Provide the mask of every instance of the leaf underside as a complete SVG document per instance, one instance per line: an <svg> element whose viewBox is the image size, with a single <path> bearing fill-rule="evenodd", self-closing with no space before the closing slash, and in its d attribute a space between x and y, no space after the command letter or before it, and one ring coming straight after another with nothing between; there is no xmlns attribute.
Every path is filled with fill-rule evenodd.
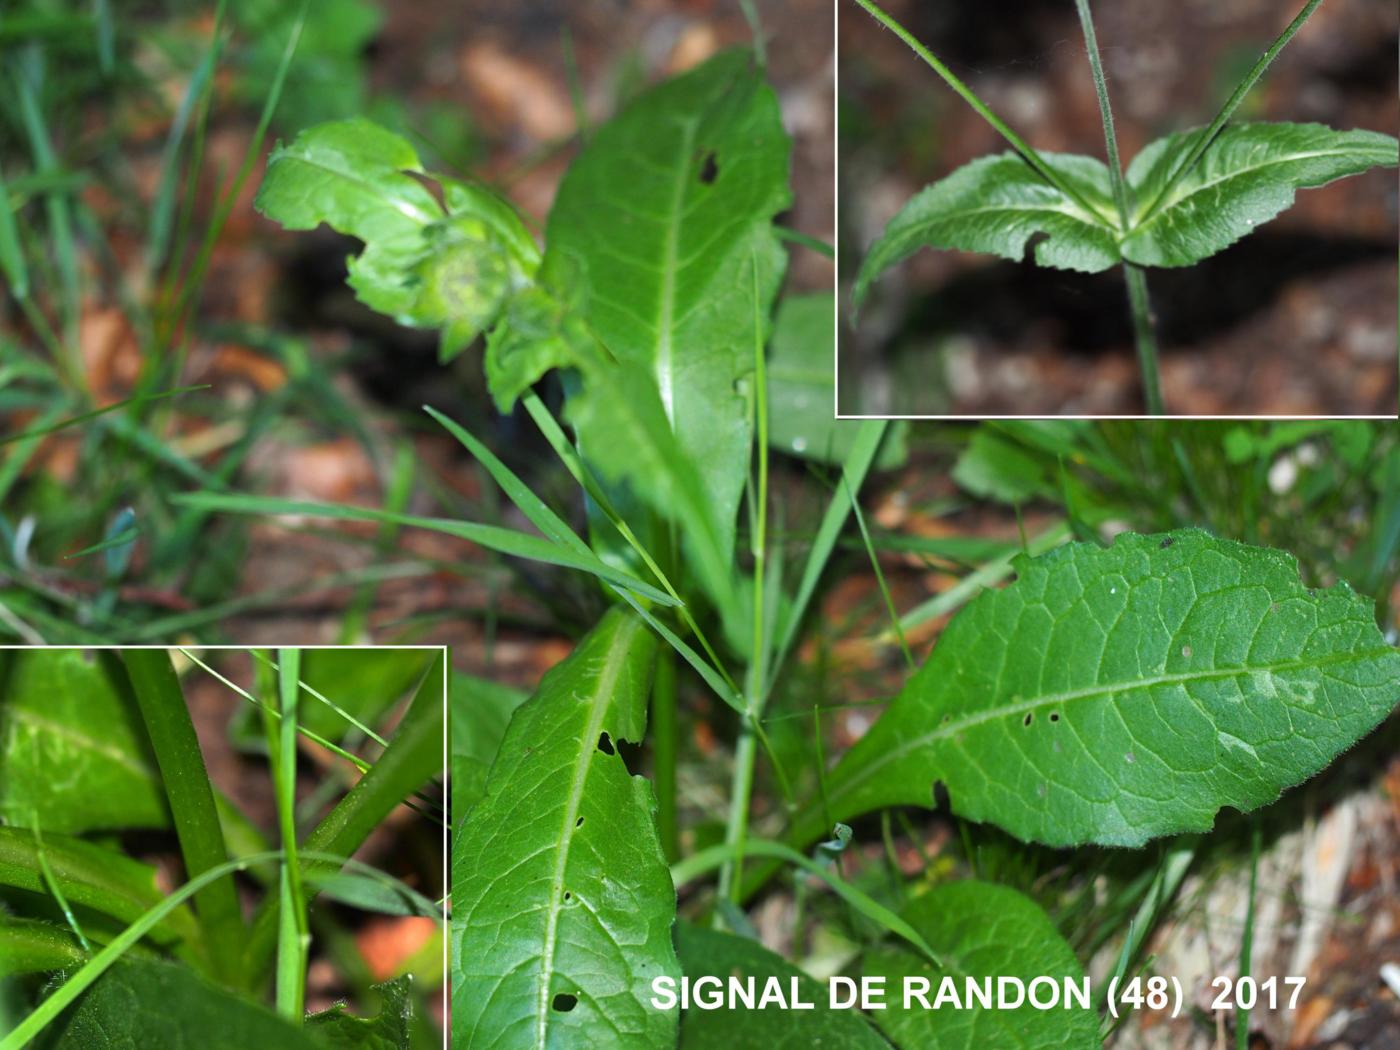
<svg viewBox="0 0 1400 1050"><path fill-rule="evenodd" d="M653 821L654 800L647 780L629 774L616 742L642 739L655 640L640 619L615 609L541 683L539 690L515 712L488 778L486 792L456 832L453 859L453 1045L487 1049L526 1046L660 1046L674 1043L678 1017L650 1006L652 978L680 973L670 934L675 917L675 895Z"/></svg>
<svg viewBox="0 0 1400 1050"><path fill-rule="evenodd" d="M877 1024L897 1045L905 1047L935 1047L939 1050L980 1050L984 1047L1015 1047L1019 1050L1090 1050L1099 1046L1097 1013L1084 1007L1065 1009L1063 996L1055 1008L1043 1010L1024 1005L1014 1009L984 1009L966 990L965 979L972 978L981 986L991 977L994 996L996 977L1019 977L1028 987L1036 977L1049 977L1063 990L1065 980L1079 984L1084 976L1073 951L1040 906L1014 889L985 882L965 881L942 885L913 901L902 913L946 965L941 971L911 949L882 945L865 953L862 972L886 977L887 1009L871 1013ZM928 1004L934 1006L944 977L951 978L960 1009L945 1001L940 1008L926 1009L916 1000L905 1010L902 991L913 977L929 981ZM1041 1002L1049 989L1040 988Z"/></svg>
<svg viewBox="0 0 1400 1050"><path fill-rule="evenodd" d="M1087 843L1135 847L1156 836L1209 829L1222 806L1248 812L1319 771L1378 724L1400 697L1400 653L1386 644L1375 624L1371 604L1342 583L1322 592L1304 589L1291 556L1185 530L1163 535L1122 535L1108 548L1076 543L1016 564L1019 579L1002 590L982 594L954 617L931 655L875 725L839 763L828 781L832 817L841 820L891 804L931 804L934 782L945 784L955 813L996 824L1022 839L1061 847Z"/></svg>
<svg viewBox="0 0 1400 1050"><path fill-rule="evenodd" d="M1393 137L1365 130L1339 131L1317 124L1255 123L1230 126L1221 131L1194 166L1175 182L1159 202L1162 191L1206 129L1198 128L1153 141L1135 157L1125 174L1132 218L1125 234L1117 220L1107 168L1095 158L1047 153L1041 155L1094 209L1090 212L1039 176L1018 154L1007 153L975 160L914 196L873 244L857 278L853 299L858 306L880 274L921 248L982 252L1020 261L1034 237L1033 260L1042 266L1099 273L1124 260L1145 266L1184 267L1220 252L1291 206L1298 189L1315 187L1377 167L1397 165L1397 142Z"/></svg>

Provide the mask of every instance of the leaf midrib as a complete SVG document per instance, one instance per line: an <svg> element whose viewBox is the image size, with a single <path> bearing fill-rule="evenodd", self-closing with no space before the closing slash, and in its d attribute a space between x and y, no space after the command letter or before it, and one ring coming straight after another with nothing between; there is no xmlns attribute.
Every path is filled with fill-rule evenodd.
<svg viewBox="0 0 1400 1050"><path fill-rule="evenodd" d="M1388 151L1382 155L1380 148L1354 147L1353 148L1309 151L1272 158L1261 163L1235 169L1209 181L1188 187L1158 207L1153 215L1134 225L1126 237L1130 237L1150 227L1173 209L1197 195L1234 179L1257 173L1269 167L1317 158L1375 154L1379 162L1384 162L1389 156Z"/></svg>
<svg viewBox="0 0 1400 1050"><path fill-rule="evenodd" d="M109 746L93 738L76 731L71 727L48 719L25 707L16 707L13 712L15 721L25 721L44 731L65 739L74 744L85 748L105 758L154 783L156 776L152 768L133 759L118 748Z"/></svg>
<svg viewBox="0 0 1400 1050"><path fill-rule="evenodd" d="M285 153L279 159L287 161L293 161L335 176L359 187L370 196L385 202L402 215L424 226L437 221L438 216L422 213L418 207L410 202L395 198L380 187L351 172L316 161L303 154Z"/></svg>
<svg viewBox="0 0 1400 1050"><path fill-rule="evenodd" d="M1127 682L1112 683L1040 696L1033 699L986 709L940 725L932 731L918 735L883 753L839 788L848 792L869 779L872 775L911 751L975 725L999 718L1027 713L1080 700L1166 685L1194 682L1217 681L1246 675L1318 668L1373 659L1396 652L1388 646L1380 649L1333 654L1308 660L1299 659L1270 664L1208 671L1161 675Z"/></svg>
<svg viewBox="0 0 1400 1050"><path fill-rule="evenodd" d="M699 121L693 118L680 121L683 143L675 173L675 181L666 219L657 317L656 376L662 403L671 426L675 428L673 347L672 328L674 321L679 231L685 198L689 162Z"/></svg>
<svg viewBox="0 0 1400 1050"><path fill-rule="evenodd" d="M547 1046L547 1035L550 1012L550 989L554 972L554 960L565 875L578 814L595 749L590 742L598 740L614 686L628 660L631 634L643 629L641 620L623 621L609 647L590 694L591 708L587 724L582 734L565 805L554 869L550 882L550 897L547 902L536 1012L536 1045L541 1048Z"/></svg>

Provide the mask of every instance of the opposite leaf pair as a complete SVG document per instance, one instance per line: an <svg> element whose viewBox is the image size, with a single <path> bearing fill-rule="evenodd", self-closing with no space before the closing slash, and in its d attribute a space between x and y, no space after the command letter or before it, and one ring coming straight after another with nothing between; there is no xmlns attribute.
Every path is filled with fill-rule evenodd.
<svg viewBox="0 0 1400 1050"><path fill-rule="evenodd" d="M984 252L1020 261L1031 238L1043 236L1034 248L1034 260L1042 266L1097 273L1124 261L1144 266L1185 267L1221 251L1290 207L1297 189L1320 186L1338 178L1397 163L1397 140L1371 131L1338 131L1316 124L1258 123L1225 127L1185 174L1179 174L1207 128L1178 133L1150 143L1130 164L1125 175L1130 198L1130 224L1124 230L1116 214L1109 168L1095 157L1041 153L1064 187L1053 186L1015 152L976 159L911 199L873 245L860 271L854 293L858 304L883 272L922 247Z"/></svg>

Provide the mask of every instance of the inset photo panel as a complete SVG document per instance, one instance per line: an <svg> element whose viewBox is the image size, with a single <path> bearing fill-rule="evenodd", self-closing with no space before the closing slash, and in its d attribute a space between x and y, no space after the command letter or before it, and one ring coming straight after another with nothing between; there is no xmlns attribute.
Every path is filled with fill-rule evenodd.
<svg viewBox="0 0 1400 1050"><path fill-rule="evenodd" d="M1038 0L1017 4L842 0L839 6L839 293L838 412L845 416L997 417L1182 415L1200 417L1395 416L1397 412L1397 131L1400 115L1395 54L1400 8L1367 0L1266 0L1262 2Z"/></svg>
<svg viewBox="0 0 1400 1050"><path fill-rule="evenodd" d="M0 1048L201 1047L217 1050L332 1050L356 1047L440 1050L447 1030L447 650L443 648L36 648L0 650Z"/></svg>

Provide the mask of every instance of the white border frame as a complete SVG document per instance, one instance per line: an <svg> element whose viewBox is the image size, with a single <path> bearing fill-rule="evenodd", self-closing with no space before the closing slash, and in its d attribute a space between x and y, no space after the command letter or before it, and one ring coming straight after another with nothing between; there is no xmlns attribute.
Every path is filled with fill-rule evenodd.
<svg viewBox="0 0 1400 1050"><path fill-rule="evenodd" d="M212 644L168 645L143 643L130 645L112 644L48 644L37 646L6 644L0 645L0 653L51 650L75 650L86 651L109 650L159 650L171 652L181 649L240 652L268 648L293 648L303 651L314 649L341 650L408 650L441 652L445 663L445 669L442 701L444 714L443 750L444 819L442 835L442 883L449 901L451 897L449 832L451 821L451 771L449 762L451 659L451 645L298 644L288 645ZM448 1050L451 1036L450 995L451 979L450 956L450 909L444 921L442 1002L443 1010L443 1049Z"/></svg>

